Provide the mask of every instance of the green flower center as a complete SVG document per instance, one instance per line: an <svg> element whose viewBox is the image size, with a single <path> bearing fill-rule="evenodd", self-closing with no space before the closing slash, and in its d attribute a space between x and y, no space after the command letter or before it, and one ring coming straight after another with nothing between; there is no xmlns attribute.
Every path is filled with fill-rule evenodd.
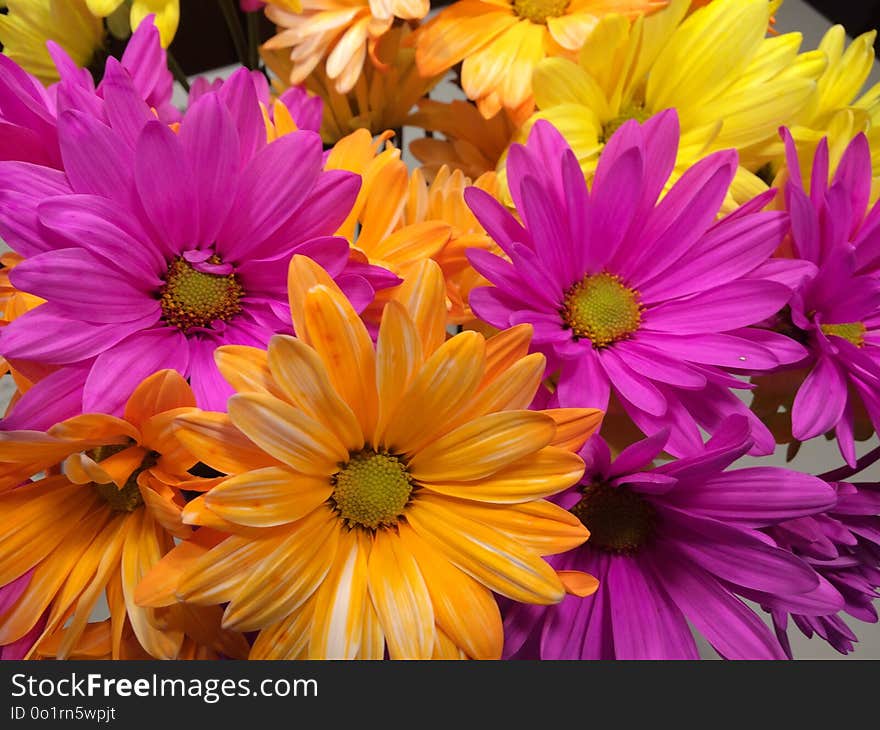
<svg viewBox="0 0 880 730"><path fill-rule="evenodd" d="M413 488L413 481L403 461L398 457L386 452L376 452L368 448L351 455L350 459L331 479L334 489L330 499L341 516L351 525L374 529L383 526L392 526L396 524L410 498Z"/></svg>
<svg viewBox="0 0 880 730"><path fill-rule="evenodd" d="M595 348L602 348L627 337L637 330L641 322L641 308L638 293L626 287L616 275L605 272L597 274L588 275L565 291L562 315L565 326L571 330L575 339L589 338Z"/></svg>
<svg viewBox="0 0 880 730"><path fill-rule="evenodd" d="M182 257L177 257L171 263L165 278L165 282L160 291L160 302L165 322L186 331L194 327L207 327L217 320L226 321L230 319L240 311L240 301L243 295L243 290L235 274L215 274L196 270L191 264ZM215 255L208 259L209 263L218 264L221 260Z"/></svg>
<svg viewBox="0 0 880 730"><path fill-rule="evenodd" d="M632 119L634 119L641 123L645 122L651 116L650 112L640 105L631 105L624 108L620 115L605 123L602 128L599 141L604 144L608 141L611 137L623 124Z"/></svg>
<svg viewBox="0 0 880 730"><path fill-rule="evenodd" d="M830 324L823 324L819 326L825 335L839 337L848 341L857 347L861 348L864 344L864 336L867 330L863 322L851 322L853 323Z"/></svg>
<svg viewBox="0 0 880 730"><path fill-rule="evenodd" d="M652 505L641 497L624 486L616 487L601 482L583 487L581 500L570 510L590 532L587 546L606 552L629 555L636 553L654 534L656 513Z"/></svg>
<svg viewBox="0 0 880 730"><path fill-rule="evenodd" d="M137 479L142 472L152 467L157 463L159 455L155 452L149 452L144 458L141 464L131 475L121 489L115 483L111 482L105 484L91 483L95 489L114 512L133 512L144 504L143 498L137 483ZM98 447L88 454L95 461L99 463L105 459L129 447L129 443L121 445L108 445Z"/></svg>
<svg viewBox="0 0 880 730"><path fill-rule="evenodd" d="M514 0L513 7L515 14L522 18L537 24L546 24L548 18L557 17L563 15L571 0Z"/></svg>

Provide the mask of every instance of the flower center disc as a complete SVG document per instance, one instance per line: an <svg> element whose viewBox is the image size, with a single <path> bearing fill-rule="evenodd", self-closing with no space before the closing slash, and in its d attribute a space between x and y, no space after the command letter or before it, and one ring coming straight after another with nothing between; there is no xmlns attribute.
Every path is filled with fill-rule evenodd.
<svg viewBox="0 0 880 730"><path fill-rule="evenodd" d="M240 301L243 294L243 290L235 274L214 274L197 270L182 257L177 257L171 263L165 278L165 283L160 291L160 302L164 319L167 323L185 331L193 327L206 327L216 320L227 321L240 311ZM221 263L216 255L207 260L210 264Z"/></svg>
<svg viewBox="0 0 880 730"><path fill-rule="evenodd" d="M547 19L553 17L558 17L563 15L569 4L570 0L514 0L513 7L515 14L536 24L546 24Z"/></svg>
<svg viewBox="0 0 880 730"><path fill-rule="evenodd" d="M864 336L867 329L863 322L852 322L854 323L831 324L822 324L820 327L823 333L830 336L836 336L848 341L857 347L861 348L864 344Z"/></svg>
<svg viewBox="0 0 880 730"><path fill-rule="evenodd" d="M413 487L413 483L404 463L397 457L387 453L365 449L352 455L349 461L330 479L335 489L330 497L340 514L349 524L375 529L381 526L395 525L410 497Z"/></svg>
<svg viewBox="0 0 880 730"><path fill-rule="evenodd" d="M651 116L650 112L640 105L632 105L623 109L621 114L607 122L603 125L599 141L605 144L621 126L629 120L634 119L641 123L645 122Z"/></svg>
<svg viewBox="0 0 880 730"><path fill-rule="evenodd" d="M634 554L650 539L654 532L655 518L656 514L653 506L637 494L624 487L617 487L599 483L586 486L583 491L581 500L570 510L591 533L586 545L600 550L617 554Z"/></svg>
<svg viewBox="0 0 880 730"><path fill-rule="evenodd" d="M112 482L101 484L92 482L92 485L112 510L116 512L133 512L145 503L137 483L138 476L145 470L154 466L158 460L158 454L151 452L144 457L141 465L131 475L121 489ZM93 460L99 463L128 447L128 443L121 445L101 445L89 453Z"/></svg>
<svg viewBox="0 0 880 730"><path fill-rule="evenodd" d="M627 337L639 328L641 320L641 308L638 295L635 291L624 286L618 276L604 272L585 276L583 280L574 284L565 293L562 314L565 325L572 330L575 339L588 338L596 348L605 347Z"/></svg>

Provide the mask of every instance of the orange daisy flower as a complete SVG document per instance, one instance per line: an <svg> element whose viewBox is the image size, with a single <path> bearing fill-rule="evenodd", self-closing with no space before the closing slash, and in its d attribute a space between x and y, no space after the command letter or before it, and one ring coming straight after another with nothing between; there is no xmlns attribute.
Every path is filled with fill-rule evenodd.
<svg viewBox="0 0 880 730"><path fill-rule="evenodd" d="M436 85L440 78L424 78L415 66L415 54L412 48L403 47L403 41L411 32L408 26L402 25L390 30L378 40L375 55L379 65L371 61L365 63L363 71L350 91L342 94L336 90L336 85L323 68L317 67L305 80L305 86L311 93L320 97L324 103L321 135L325 144L332 144L358 129L365 128L375 135L390 129L399 129L408 123L408 115L415 105ZM292 68L286 53L264 49L262 55L272 73L280 79L289 79ZM280 89L286 88L286 82Z"/></svg>
<svg viewBox="0 0 880 730"><path fill-rule="evenodd" d="M0 568L0 587L21 579L27 586L0 617L0 646L17 642L44 619L45 625L36 639L34 652L69 658L84 639L95 603L105 591L110 610L111 654L115 659L125 654L123 638L130 629L143 651L156 658L176 658L184 642L184 619L173 611L145 609L134 603L134 589L143 574L173 546L175 537L186 538L192 530L182 523L180 515L184 502L179 489L204 489L203 482L187 474L197 461L171 433L175 417L195 410L195 399L184 379L174 371L162 371L146 379L128 399L123 419L103 414L84 414L59 423L46 432L18 431L0 432L0 551L5 556ZM47 477L26 482L43 471Z"/></svg>
<svg viewBox="0 0 880 730"><path fill-rule="evenodd" d="M287 0L270 0L265 9L266 16L278 26L278 34L264 44L263 48L269 51L289 49L290 70L288 78L291 84L302 84L322 60L327 77L333 80L337 93L345 94L352 90L361 74L368 54L375 65L383 68L384 62L377 56L377 45L382 36L389 31L396 20L418 20L424 17L430 8L429 0L302 0L302 11L295 11Z"/></svg>
<svg viewBox="0 0 880 730"><path fill-rule="evenodd" d="M290 268L290 302L298 338L274 336L267 352L247 347L223 347L217 352L220 370L238 392L229 400L229 414L191 414L179 418L179 437L205 463L234 474L186 506L184 521L230 532L230 536L212 547L183 542L145 578L137 597L152 606L170 605L176 598L198 604L226 604L223 626L237 630L258 632L250 658L384 658L422 658L500 658L504 631L493 591L519 601L547 604L561 601L567 588L582 595L595 591L596 581L582 573L557 575L541 557L580 545L588 534L568 512L542 499L576 483L584 464L574 452L599 424L601 413L590 409L540 412L521 410L530 402L545 368L542 354L527 355L530 327L514 328L488 341L473 331L446 340L443 278L436 264L427 260L386 307L376 346L358 315L327 273L308 258L296 256Z"/></svg>
<svg viewBox="0 0 880 730"><path fill-rule="evenodd" d="M476 179L487 172L495 170L505 151L516 135L517 126L504 110L486 120L474 104L460 100L445 103L428 99L419 102L417 110L409 118L407 125L419 127L434 133L442 134L444 138L428 137L413 139L409 144L410 152L421 162L428 177L432 178L443 165L462 172L471 179Z"/></svg>
<svg viewBox="0 0 880 730"><path fill-rule="evenodd" d="M474 319L467 304L467 296L472 288L485 283L469 264L464 252L469 246L495 250L495 245L471 213L464 200L464 189L473 184L494 195L499 191L494 172L486 173L473 183L460 172L442 168L430 184L420 170L410 172L400 156L400 151L389 143L379 152L391 133L383 135L376 141L363 129L343 139L330 151L327 163L328 169L345 169L360 174L363 180L359 195L348 218L337 233L350 241L354 259L379 265L406 279L424 259L432 259L440 265L446 284L448 323L461 325ZM375 300L362 314L371 325L377 325L385 305L394 295L394 288L378 292Z"/></svg>
<svg viewBox="0 0 880 730"><path fill-rule="evenodd" d="M442 11L417 32L416 60L422 74L428 76L440 75L462 61L461 84L468 98L475 100L483 116L490 118L505 108L519 125L534 111L531 84L532 72L539 61L549 56L568 56L574 58L601 17L612 13L625 15L632 18L661 9L667 2L660 0L460 0Z"/></svg>

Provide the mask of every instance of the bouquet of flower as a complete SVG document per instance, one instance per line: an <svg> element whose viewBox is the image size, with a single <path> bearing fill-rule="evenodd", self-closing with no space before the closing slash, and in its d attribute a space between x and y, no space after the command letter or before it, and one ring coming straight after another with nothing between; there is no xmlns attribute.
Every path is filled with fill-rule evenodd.
<svg viewBox="0 0 880 730"><path fill-rule="evenodd" d="M10 393L0 427L0 654L3 658L696 659L698 634L724 659L790 659L789 631L817 636L845 654L857 639L849 619L875 623L880 570L880 487L863 472L880 458L868 442L880 428L880 110L880 85L860 94L874 62L873 32L848 42L840 25L830 29L816 50L802 50L801 34L776 31L768 0L460 0L433 10L427 0L280 0L218 4L242 63L223 79L187 78L167 48L180 24L179 0L6 0L0 25L0 236L2 240L0 362ZM836 441L828 472L796 468L799 448ZM276 34L259 39L265 17ZM780 467L761 459L781 450Z"/></svg>

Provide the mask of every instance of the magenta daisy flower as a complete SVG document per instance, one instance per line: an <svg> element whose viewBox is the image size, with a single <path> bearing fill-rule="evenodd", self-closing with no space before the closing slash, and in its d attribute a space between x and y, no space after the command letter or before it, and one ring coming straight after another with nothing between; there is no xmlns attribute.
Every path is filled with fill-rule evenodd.
<svg viewBox="0 0 880 730"><path fill-rule="evenodd" d="M720 151L695 164L660 198L675 163L679 134L677 115L671 109L641 124L633 120L623 125L606 145L589 193L574 154L549 122L536 123L525 146L512 145L507 164L509 187L522 225L489 195L473 187L466 192L471 209L510 260L474 248L467 253L473 266L495 286L474 289L469 302L477 315L499 329L527 321L535 328L534 346L548 355L548 373L558 369L557 405L607 408L611 392L646 435L670 428L669 451L678 455L701 446L700 427L711 431L726 417L737 412L751 419L755 432L754 453L769 453L775 444L770 433L730 389L750 387L733 375L770 370L804 357L804 349L788 337L751 327L787 304L800 264L770 259L788 227L785 213L761 210L773 193L759 197L719 221L717 215L738 165L735 151Z"/></svg>
<svg viewBox="0 0 880 730"><path fill-rule="evenodd" d="M298 128L319 132L323 113L323 102L319 96L310 95L304 86L292 86L279 95L278 99L289 111ZM251 76L259 102L263 105L270 119L274 121L274 106L272 102L269 84L264 73L257 71L251 71ZM192 83L189 95L189 105L194 104L201 96L210 91L217 91L223 87L224 78L217 78L211 81L204 77L198 77Z"/></svg>
<svg viewBox="0 0 880 730"><path fill-rule="evenodd" d="M587 465L583 482L556 500L580 519L592 535L582 547L549 559L557 570L586 571L600 580L599 590L587 599L569 595L557 606L511 605L505 616L505 655L518 658L592 659L694 659L698 654L688 623L701 633L722 657L733 659L782 659L786 655L770 628L738 596L781 607L800 606L808 600L832 613L841 607L835 594L826 595L814 570L805 562L773 544L759 528L826 509L835 502L835 490L816 477L780 468L758 467L724 471L752 447L748 420L732 415L698 453L653 468L651 463L664 447L667 434L660 432L625 449L613 463L604 440L595 436L581 451Z"/></svg>
<svg viewBox="0 0 880 730"><path fill-rule="evenodd" d="M782 131L787 150L789 181L785 188L785 201L791 217L792 246L794 255L813 265L813 274L798 287L791 301L791 320L809 349L809 373L795 396L791 414L793 436L801 442L834 430L841 453L850 465L855 464L854 414L863 407L876 431L880 429L880 256L880 203L865 216L872 187L871 159L867 139L861 133L850 143L830 183L827 139L820 143L814 160L809 193L804 190L794 144L787 130Z"/></svg>
<svg viewBox="0 0 880 730"><path fill-rule="evenodd" d="M5 428L41 428L79 411L117 413L135 386L151 373L169 367L189 377L200 407L223 411L230 389L214 365L214 351L221 344L265 345L272 333L291 330L286 284L288 263L295 253L311 256L328 271L360 310L372 300L376 288L400 283L397 277L378 267L349 267L349 247L344 238L331 236L347 215L359 189L359 177L343 171L323 171L321 138L311 131L298 131L267 144L264 122L248 71L240 70L217 92L203 95L188 112L177 134L155 118L122 71L105 95L108 124L79 110L62 110L58 125L64 172L18 162L0 162L0 189L13 192L0 212L0 228L9 245L27 258L10 273L14 286L48 300L0 332L0 351L21 370L57 368L22 397L5 421Z"/></svg>
<svg viewBox="0 0 880 730"><path fill-rule="evenodd" d="M61 78L61 83L54 84L48 89L6 56L0 55L0 160L20 160L61 169L62 161L58 142L57 121L58 93L62 95L60 103L68 108L100 109L107 85L103 81L97 88L89 72L78 67L61 47L51 41L47 44ZM167 67L165 52L160 45L159 32L148 17L133 34L120 61L109 59L107 82L111 80L119 66L130 74L131 82L138 96L148 104L162 121L171 122L180 120L180 113L172 104L173 78Z"/></svg>
<svg viewBox="0 0 880 730"><path fill-rule="evenodd" d="M838 494L836 505L827 512L780 523L767 531L777 543L808 562L817 572L829 590L838 592L843 602L842 612L860 621L876 624L878 616L874 603L880 592L880 484L853 484L841 482L833 484ZM838 613L818 611L814 608L806 611L771 609L778 636L790 657L791 652L786 633L789 613L795 626L808 637L817 635L843 654L853 651L857 636Z"/></svg>

